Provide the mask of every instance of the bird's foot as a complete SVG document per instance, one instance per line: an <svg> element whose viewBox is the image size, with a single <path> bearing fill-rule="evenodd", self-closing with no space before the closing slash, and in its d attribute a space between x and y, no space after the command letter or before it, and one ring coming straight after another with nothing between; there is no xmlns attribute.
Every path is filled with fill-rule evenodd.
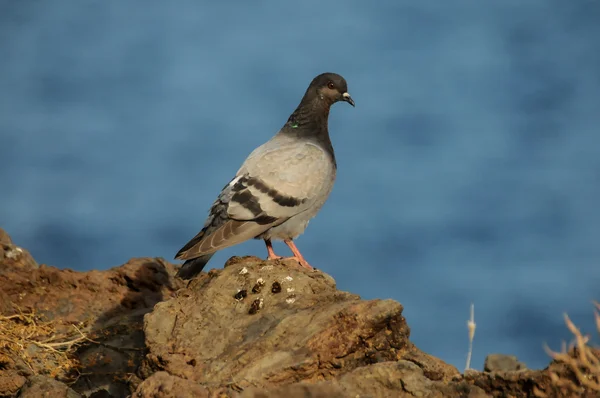
<svg viewBox="0 0 600 398"><path fill-rule="evenodd" d="M303 258L301 259L295 257L291 257L294 258L300 265L300 266L309 270L314 270L314 267L313 267L305 260Z"/></svg>
<svg viewBox="0 0 600 398"><path fill-rule="evenodd" d="M281 256L279 256L273 253L269 253L267 260L280 260L285 258Z"/></svg>
<svg viewBox="0 0 600 398"><path fill-rule="evenodd" d="M294 243L291 239L287 240L284 240L284 242L291 250L294 255L292 258L300 264L300 266L309 270L314 270L314 269L304 258Z"/></svg>
<svg viewBox="0 0 600 398"><path fill-rule="evenodd" d="M305 268L309 270L314 270L314 266L313 268L306 260L297 258L298 257L293 256L287 257L277 256L272 258L268 258L268 260L282 260L280 261L292 260L298 263L303 268Z"/></svg>

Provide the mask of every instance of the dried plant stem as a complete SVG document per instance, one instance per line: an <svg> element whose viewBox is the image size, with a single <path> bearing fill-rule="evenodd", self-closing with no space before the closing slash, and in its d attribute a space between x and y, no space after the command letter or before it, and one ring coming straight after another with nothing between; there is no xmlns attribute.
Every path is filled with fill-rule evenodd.
<svg viewBox="0 0 600 398"><path fill-rule="evenodd" d="M470 318L467 323L468 328L469 344L467 357L465 371L469 370L470 368L472 353L473 347L473 343L476 327L474 316L474 304L472 303L470 307Z"/></svg>
<svg viewBox="0 0 600 398"><path fill-rule="evenodd" d="M600 356L588 344L589 340L589 336L584 336L565 313L564 317L566 325L575 338L573 343L568 346L564 341L560 352L554 352L546 346L545 348L547 352L553 359L566 364L573 373L579 383L579 386L575 385L572 381L560 378L557 374L552 372L550 376L555 385L573 391L577 391L581 386L593 391L600 391ZM600 303L594 302L596 308L594 312L596 325L600 334Z"/></svg>

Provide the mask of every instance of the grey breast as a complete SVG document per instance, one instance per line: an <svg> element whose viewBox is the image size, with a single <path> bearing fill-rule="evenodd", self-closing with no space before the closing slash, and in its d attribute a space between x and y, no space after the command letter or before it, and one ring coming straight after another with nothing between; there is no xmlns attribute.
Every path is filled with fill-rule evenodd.
<svg viewBox="0 0 600 398"><path fill-rule="evenodd" d="M280 224L271 228L260 236L261 238L282 239L294 238L303 232L309 220L316 215L325 202L332 189L336 173L335 163L328 152L322 149L319 145L309 141L300 142L288 139L276 137L275 139L258 148L249 156L236 175L259 176L264 185L270 189L270 196L256 189L252 192L260 198L261 206L266 214L286 220ZM281 201L272 200L279 197L293 198L282 205Z"/></svg>

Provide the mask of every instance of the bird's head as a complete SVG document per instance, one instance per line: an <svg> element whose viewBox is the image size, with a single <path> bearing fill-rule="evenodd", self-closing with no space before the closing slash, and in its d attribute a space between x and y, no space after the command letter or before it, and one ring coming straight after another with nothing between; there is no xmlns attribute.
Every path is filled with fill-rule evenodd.
<svg viewBox="0 0 600 398"><path fill-rule="evenodd" d="M348 92L346 80L340 75L333 73L323 73L314 78L308 89L307 94L311 94L316 95L316 98L323 100L330 105L341 100L347 102L354 107L356 105Z"/></svg>

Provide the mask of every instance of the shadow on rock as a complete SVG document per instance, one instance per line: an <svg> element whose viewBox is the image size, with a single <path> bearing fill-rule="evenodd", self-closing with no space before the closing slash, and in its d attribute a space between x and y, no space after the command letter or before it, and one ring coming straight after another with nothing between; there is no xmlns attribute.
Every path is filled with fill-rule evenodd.
<svg viewBox="0 0 600 398"><path fill-rule="evenodd" d="M120 397L129 395L139 382L136 372L145 354L145 337L143 329L143 316L151 311L156 303L170 298L183 282L173 277L175 270L173 265L161 259L151 258L140 258L131 260L122 266L109 270L106 280L109 285L106 290L97 292L105 300L111 296L116 303L100 314L91 327L90 341L80 347L76 353L81 365L80 374L72 387L77 391L86 394L103 392L104 396Z"/></svg>

